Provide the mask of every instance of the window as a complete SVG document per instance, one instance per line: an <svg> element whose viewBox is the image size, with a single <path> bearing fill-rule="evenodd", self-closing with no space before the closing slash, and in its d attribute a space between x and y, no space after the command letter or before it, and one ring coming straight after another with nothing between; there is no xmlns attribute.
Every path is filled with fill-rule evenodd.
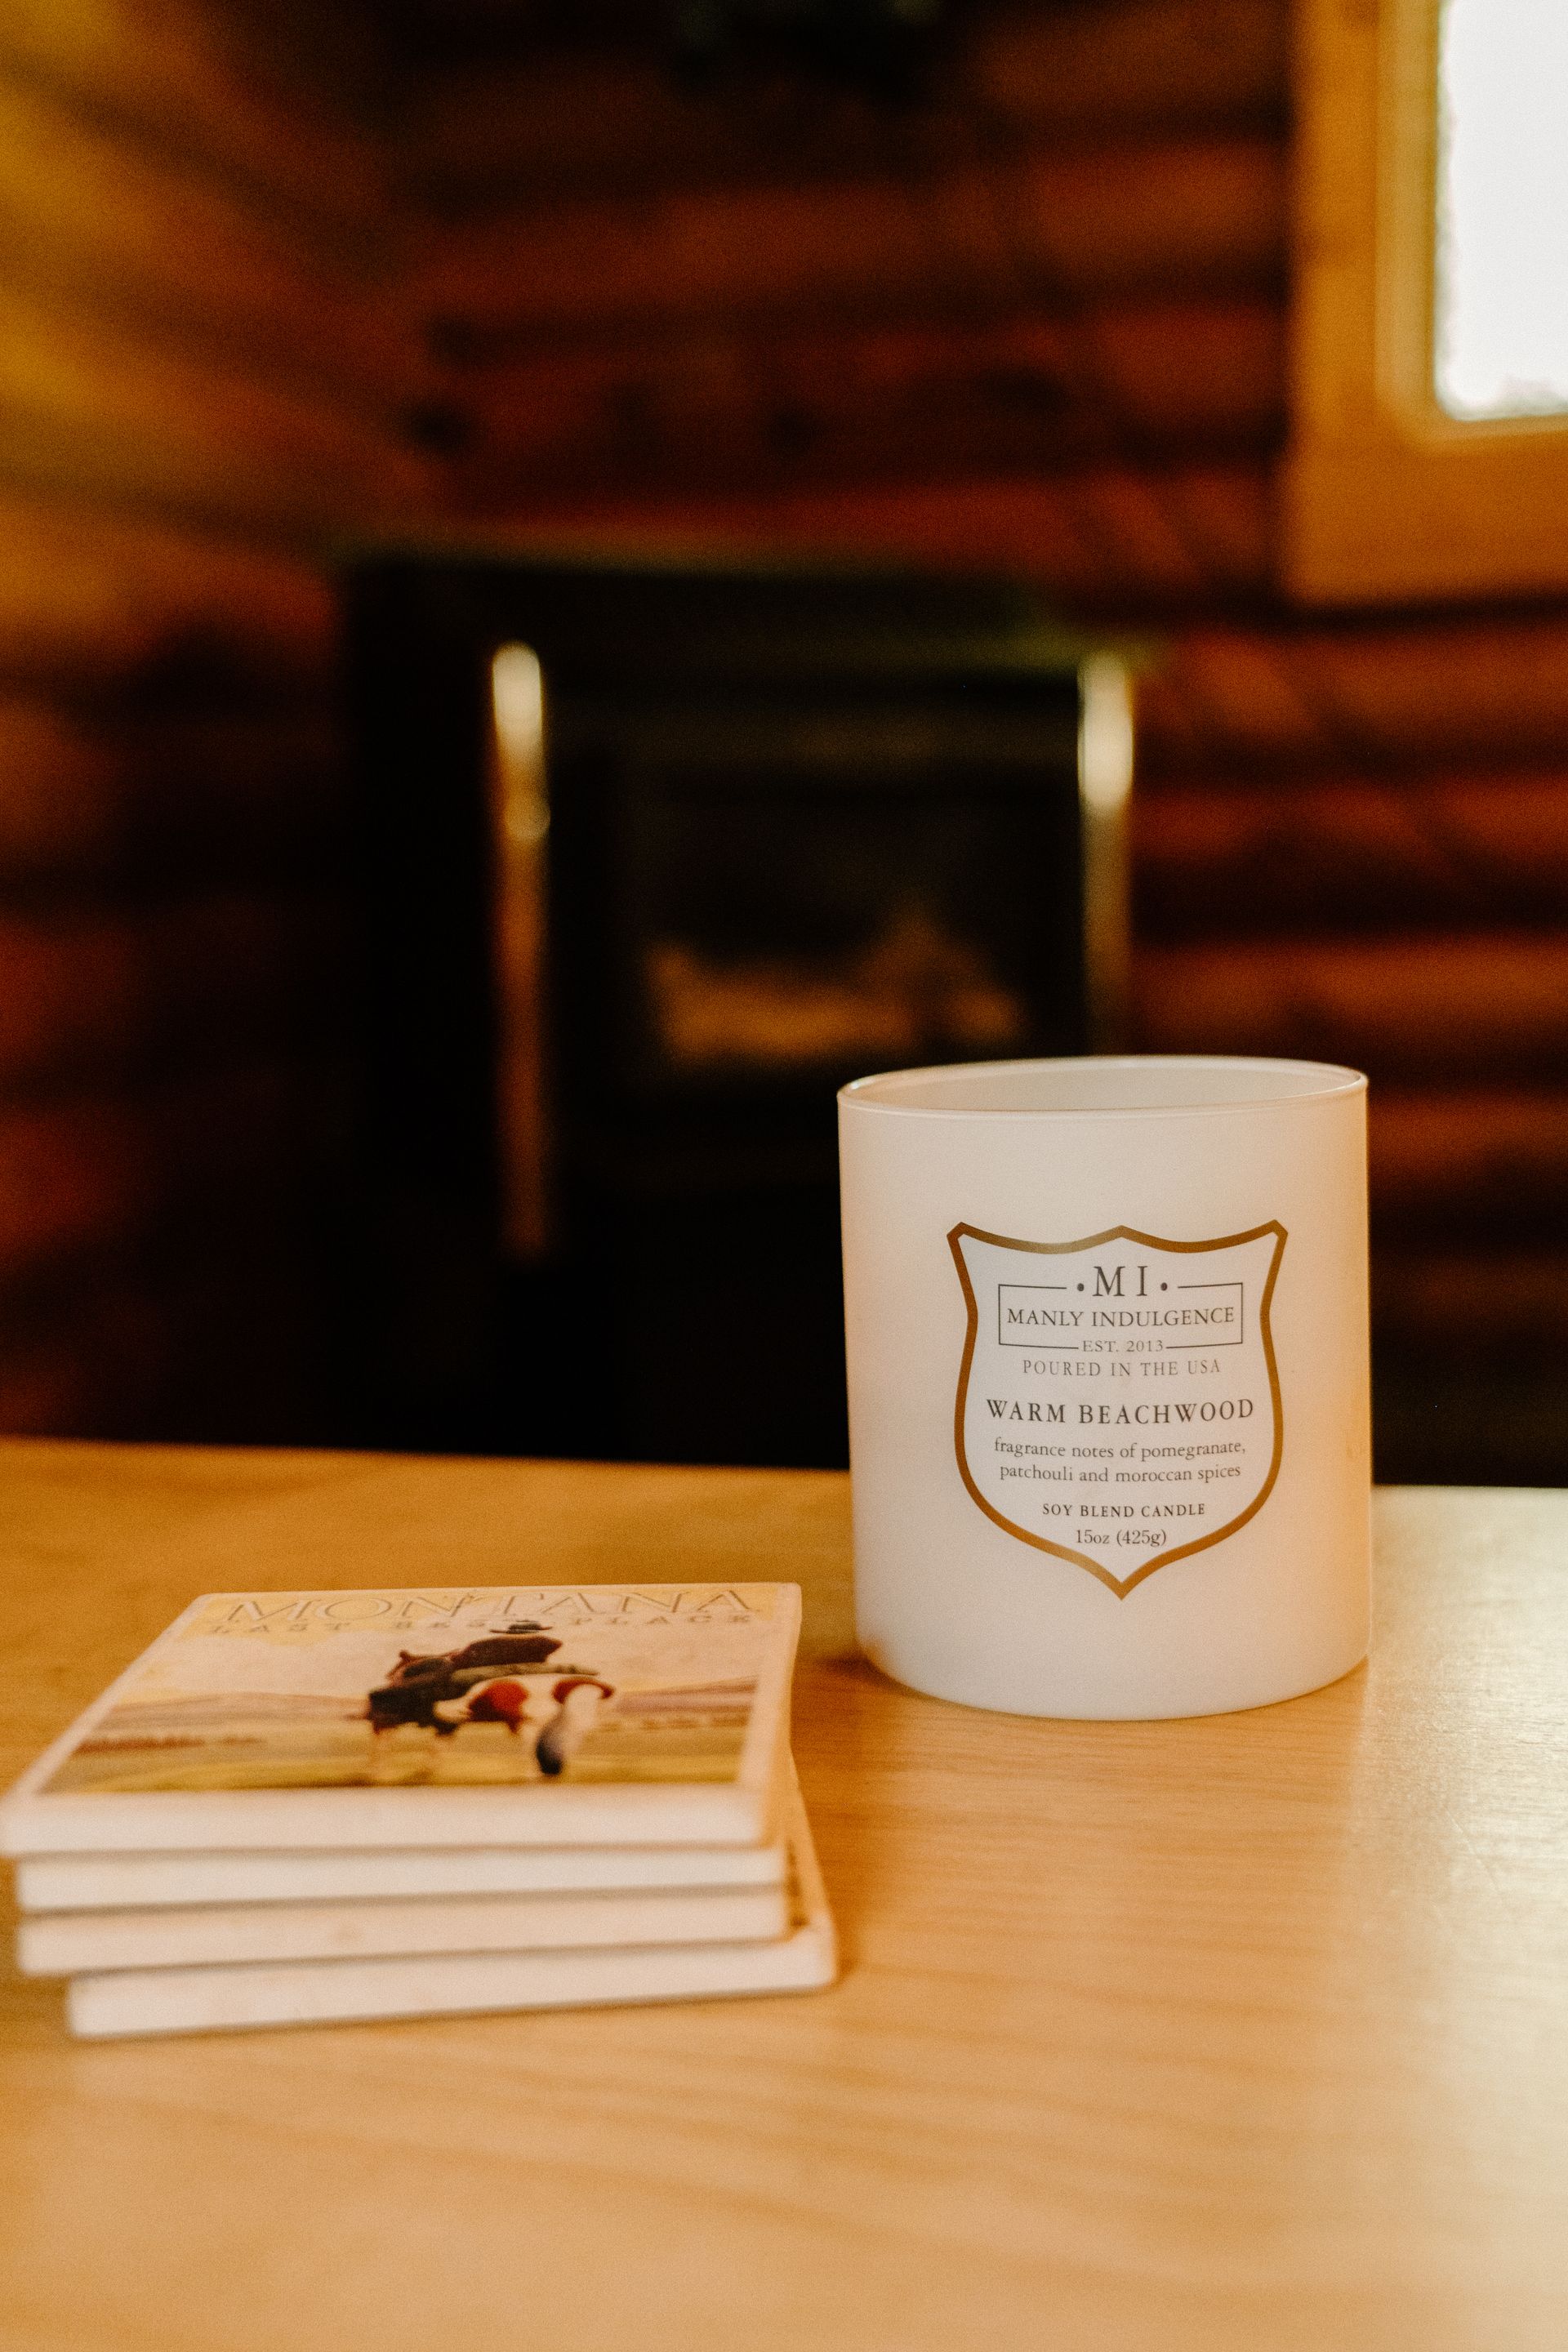
<svg viewBox="0 0 1568 2352"><path fill-rule="evenodd" d="M1568 5L1555 0L1305 0L1302 26L1293 447L1286 478L1285 558L1289 584L1306 600L1342 603L1557 589L1568 584Z"/></svg>
<svg viewBox="0 0 1568 2352"><path fill-rule="evenodd" d="M1568 98L1568 8L1562 0L1445 0L1439 19L1434 306L1434 381L1439 404L1453 418L1472 421L1568 413L1568 146L1563 134L1564 102Z"/></svg>

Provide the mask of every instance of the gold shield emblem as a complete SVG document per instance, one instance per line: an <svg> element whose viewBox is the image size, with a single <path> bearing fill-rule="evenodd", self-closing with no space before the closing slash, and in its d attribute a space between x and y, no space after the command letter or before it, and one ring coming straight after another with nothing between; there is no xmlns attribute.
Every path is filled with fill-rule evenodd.
<svg viewBox="0 0 1568 2352"><path fill-rule="evenodd" d="M956 1393L955 1440L958 1468L973 1501L997 1525L1024 1543L1078 1565L1122 1599L1160 1569L1225 1540L1261 1510L1279 1475L1284 1423L1269 1311L1288 1234L1274 1222L1212 1241L1173 1242L1121 1225L1078 1242L1043 1243L1002 1236L960 1223L948 1236L966 1303L968 1324Z"/></svg>

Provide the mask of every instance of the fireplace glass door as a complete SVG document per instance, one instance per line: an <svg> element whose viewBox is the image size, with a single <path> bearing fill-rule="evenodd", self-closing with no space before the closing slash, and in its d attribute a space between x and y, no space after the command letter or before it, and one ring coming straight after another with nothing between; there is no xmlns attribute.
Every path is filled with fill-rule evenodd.
<svg viewBox="0 0 1568 2352"><path fill-rule="evenodd" d="M370 1442L617 1458L834 1465L846 1460L834 1094L847 1079L889 1066L1080 1051L1114 1018L1118 778L1085 795L1083 662L1017 591L877 575L681 572L378 558L353 576L371 1083L363 1135L364 1397Z"/></svg>

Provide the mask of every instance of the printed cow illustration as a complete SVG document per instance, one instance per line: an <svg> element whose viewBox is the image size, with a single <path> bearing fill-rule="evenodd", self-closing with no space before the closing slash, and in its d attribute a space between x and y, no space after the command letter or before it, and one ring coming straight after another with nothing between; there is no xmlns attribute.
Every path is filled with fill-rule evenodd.
<svg viewBox="0 0 1568 2352"><path fill-rule="evenodd" d="M594 1727L603 1705L614 1696L614 1687L606 1682L589 1676L567 1676L554 1683L552 1694L558 1710L540 1733L534 1754L541 1771L549 1777L559 1777Z"/></svg>
<svg viewBox="0 0 1568 2352"><path fill-rule="evenodd" d="M540 1667L561 1647L561 1643L532 1622L474 1642L455 1652L425 1655L404 1651L384 1685L368 1694L366 1711L373 1732L378 1734L411 1723L448 1737L458 1728L462 1717L438 1714L437 1708L463 1701L473 1689L496 1678L500 1667Z"/></svg>
<svg viewBox="0 0 1568 2352"><path fill-rule="evenodd" d="M529 1693L526 1685L510 1677L480 1684L469 1693L461 1719L469 1722L501 1722L512 1737L518 1735L528 1711Z"/></svg>
<svg viewBox="0 0 1568 2352"><path fill-rule="evenodd" d="M443 1739L455 1736L465 1724L501 1724L514 1738L538 1720L534 1759L544 1777L560 1778L615 1694L615 1686L595 1674L567 1670L548 1687L551 1713L538 1722L547 1699L539 1676L562 1643L530 1622L476 1641L457 1651L431 1655L403 1652L384 1684L369 1694L364 1712L375 1737L406 1725L431 1730Z"/></svg>

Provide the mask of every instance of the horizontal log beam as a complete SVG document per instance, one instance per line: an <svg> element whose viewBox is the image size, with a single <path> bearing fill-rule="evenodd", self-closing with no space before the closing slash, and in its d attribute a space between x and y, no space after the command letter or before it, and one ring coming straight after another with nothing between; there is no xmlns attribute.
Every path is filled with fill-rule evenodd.
<svg viewBox="0 0 1568 2352"><path fill-rule="evenodd" d="M295 1234L269 1232L253 1215L247 1252L234 1234L199 1246L137 1252L129 1266L91 1261L65 1269L22 1310L14 1299L0 1328L0 1429L11 1433L190 1442L321 1444L342 1403L330 1394L320 1354L319 1302L310 1297Z"/></svg>
<svg viewBox="0 0 1568 2352"><path fill-rule="evenodd" d="M1459 1366L1436 1359L1430 1343L1402 1347L1391 1340L1373 1354L1373 1474L1381 1483L1542 1486L1568 1483L1568 1383L1558 1362L1506 1345L1485 1355L1470 1351Z"/></svg>
<svg viewBox="0 0 1568 2352"><path fill-rule="evenodd" d="M415 201L449 209L478 208L546 192L780 180L952 166L972 157L978 144L1005 152L1030 141L1081 141L1141 133L1236 131L1282 125L1288 97L1288 11L1281 0L1082 0L1069 6L984 19L946 56L928 99L897 112L849 94L782 77L686 92L655 58L596 52L422 74L410 89L399 152L403 184Z"/></svg>
<svg viewBox="0 0 1568 2352"><path fill-rule="evenodd" d="M1533 1355L1561 1379L1562 1350L1568 1339L1568 1256L1559 1248L1542 1247L1471 1253L1456 1251L1405 1256L1391 1251L1374 1254L1372 1280L1373 1339L1386 1348L1438 1352L1439 1364L1462 1355L1467 1366L1483 1353L1514 1360Z"/></svg>
<svg viewBox="0 0 1568 2352"><path fill-rule="evenodd" d="M0 18L0 66L13 81L68 104L84 120L232 185L246 201L259 201L342 251L372 250L384 222L386 184L376 140L328 99L310 75L288 58L281 41L258 38L262 13L217 8L199 0L9 0Z"/></svg>
<svg viewBox="0 0 1568 2352"><path fill-rule="evenodd" d="M448 366L444 393L468 439L455 474L465 506L500 505L544 493L781 488L823 480L940 478L1088 463L1118 454L1208 456L1272 449L1283 434L1283 317L1274 301L1199 300L839 329L836 333L694 331L661 339L600 340L509 362Z"/></svg>
<svg viewBox="0 0 1568 2352"><path fill-rule="evenodd" d="M1133 803L1132 847L1139 930L1150 939L1436 926L1504 929L1535 922L1568 927L1568 766L1543 773L1434 776L1427 772L1275 783L1266 790L1183 787L1139 793Z"/></svg>
<svg viewBox="0 0 1568 2352"><path fill-rule="evenodd" d="M68 714L39 699L0 694L0 892L11 900L61 891L136 891L155 883L163 894L194 886L264 885L338 864L345 819L342 750L335 730L324 718L258 710L195 717L161 714Z"/></svg>
<svg viewBox="0 0 1568 2352"><path fill-rule="evenodd" d="M0 680L81 698L130 692L142 700L176 694L186 708L244 696L320 694L328 682L336 643L336 615L331 592L321 568L286 554L251 549L168 525L94 511L81 503L22 498L0 488Z"/></svg>
<svg viewBox="0 0 1568 2352"><path fill-rule="evenodd" d="M175 1218L184 1236L208 1223L215 1201L227 1223L247 1213L276 1217L282 1203L317 1183L342 1140L324 1080L308 1067L273 1063L127 1095L90 1095L39 1104L0 1103L0 1286L36 1282L43 1269L85 1255L123 1257L126 1246Z"/></svg>
<svg viewBox="0 0 1568 2352"><path fill-rule="evenodd" d="M160 1409L171 1350L171 1317L166 1283L100 1279L75 1295L51 1301L47 1314L0 1325L0 1431L8 1435L117 1438L163 1434L167 1422Z"/></svg>
<svg viewBox="0 0 1568 2352"><path fill-rule="evenodd" d="M1135 1024L1140 1047L1158 1052L1257 1054L1351 1063L1385 1082L1432 1076L1451 1082L1511 1079L1552 1083L1568 1062L1568 935L1514 935L1430 940L1296 940L1143 947L1134 959Z"/></svg>
<svg viewBox="0 0 1568 2352"><path fill-rule="evenodd" d="M1289 100L1289 0L1076 0L1067 7L1014 9L980 25L970 47L968 72L961 78L991 118L1032 133L1104 132L1123 126L1177 128L1194 122L1214 125L1282 119Z"/></svg>
<svg viewBox="0 0 1568 2352"><path fill-rule="evenodd" d="M1380 1251L1418 1230L1484 1226L1500 1241L1542 1223L1560 1232L1563 1202L1568 1199L1568 1090L1507 1090L1491 1085L1452 1093L1373 1089L1369 1098L1369 1151L1371 1200Z"/></svg>
<svg viewBox="0 0 1568 2352"><path fill-rule="evenodd" d="M1090 467L1079 473L911 485L869 485L749 498L569 501L539 499L495 510L476 493L468 516L521 549L573 545L617 555L794 551L855 556L886 554L951 570L1015 572L1068 599L1157 610L1263 592L1269 575L1271 512L1268 470L1260 464L1156 468Z"/></svg>
<svg viewBox="0 0 1568 2352"><path fill-rule="evenodd" d="M0 77L0 282L40 303L151 337L159 346L320 399L328 398L384 423L397 399L413 395L416 357L396 326L389 301L368 266L351 268L316 253L293 226L245 204L205 174L144 150L43 94Z"/></svg>
<svg viewBox="0 0 1568 2352"><path fill-rule="evenodd" d="M640 202L559 204L460 226L431 226L405 287L410 314L445 342L481 337L487 349L544 332L663 320L858 314L867 306L1043 305L1055 299L1273 289L1282 278L1286 224L1284 152L1271 139L1237 139L1043 155L934 178L913 177L698 194L656 193Z"/></svg>
<svg viewBox="0 0 1568 2352"><path fill-rule="evenodd" d="M1499 762L1538 757L1552 761L1568 751L1568 607L1449 616L1434 615L1292 625L1261 614L1256 624L1191 626L1173 635L1140 689L1140 722L1146 772L1173 776L1229 761L1240 772L1265 765L1321 772L1369 761Z"/></svg>
<svg viewBox="0 0 1568 2352"><path fill-rule="evenodd" d="M237 373L182 361L142 341L46 312L0 289L0 489L125 502L172 520L232 527L295 541L419 509L428 498L426 470L391 437L326 403L291 396Z"/></svg>
<svg viewBox="0 0 1568 2352"><path fill-rule="evenodd" d="M60 1087L90 1078L124 1084L141 1071L249 1057L320 1029L324 1010L342 1004L344 946L340 910L320 896L261 898L228 895L159 910L113 914L0 915L0 1087Z"/></svg>

